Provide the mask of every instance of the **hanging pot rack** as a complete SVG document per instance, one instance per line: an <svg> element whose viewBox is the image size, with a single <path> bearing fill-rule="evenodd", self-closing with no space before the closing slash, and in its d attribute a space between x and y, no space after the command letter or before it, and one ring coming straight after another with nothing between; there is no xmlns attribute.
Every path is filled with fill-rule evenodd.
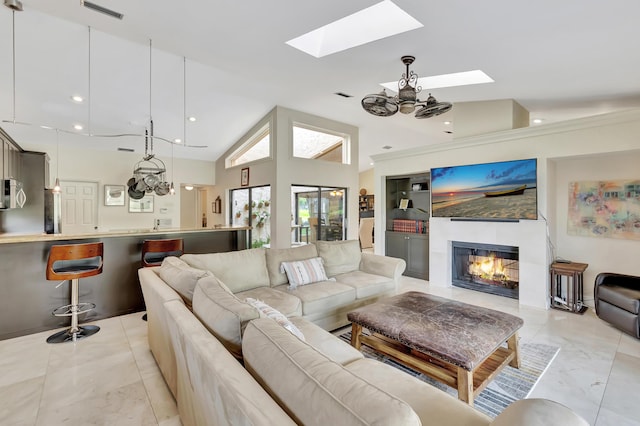
<svg viewBox="0 0 640 426"><path fill-rule="evenodd" d="M166 179L166 164L160 159L155 157L153 150L153 120L150 121L151 135L145 129L145 154L143 158L134 165L133 176L128 182L128 193L131 198L136 199L142 199L146 193L154 192L160 196L167 195L170 190L170 185Z"/></svg>

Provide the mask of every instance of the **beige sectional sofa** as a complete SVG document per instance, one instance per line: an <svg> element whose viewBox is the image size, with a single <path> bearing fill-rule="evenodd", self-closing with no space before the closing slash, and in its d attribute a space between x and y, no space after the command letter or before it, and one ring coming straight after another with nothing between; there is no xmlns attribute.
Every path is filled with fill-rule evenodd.
<svg viewBox="0 0 640 426"><path fill-rule="evenodd" d="M186 255L182 257L191 267L174 258L161 267L141 269L139 273L148 313L149 344L165 379L177 402L183 425L285 425L289 424L392 425L432 424L437 425L533 425L538 424L587 425L584 421L568 409L553 402L541 400L525 400L515 403L493 421L468 405L413 377L379 362L364 358L362 354L309 319L329 328L331 324L343 324L342 314L351 308L394 291L405 262L373 255L362 255L355 270L349 241L317 247L327 266L328 275L337 280L321 283L305 292L296 305L291 298L310 284L288 291L275 265L284 259L303 258L314 251L309 248L271 251L247 251L212 255ZM259 298L277 308L292 311L289 320L303 333L303 341L246 302L245 297ZM368 289L365 282L369 274L376 291ZM244 275L230 267L240 261ZM265 257L260 267L259 252ZM270 280L265 282L263 266ZM350 281L352 292L345 288ZM312 295L320 300L313 303Z"/></svg>

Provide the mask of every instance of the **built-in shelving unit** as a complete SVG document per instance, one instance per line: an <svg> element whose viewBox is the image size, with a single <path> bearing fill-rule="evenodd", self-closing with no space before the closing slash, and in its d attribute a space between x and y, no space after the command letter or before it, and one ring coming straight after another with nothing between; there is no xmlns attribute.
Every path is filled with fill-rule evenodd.
<svg viewBox="0 0 640 426"><path fill-rule="evenodd" d="M385 251L386 255L401 258L408 262L404 275L428 280L429 256L429 238L428 234L430 211L430 179L429 172L402 176L387 177L386 184L387 203L386 210L386 244Z"/></svg>
<svg viewBox="0 0 640 426"><path fill-rule="evenodd" d="M374 195L359 195L359 214L360 218L367 217L374 217Z"/></svg>

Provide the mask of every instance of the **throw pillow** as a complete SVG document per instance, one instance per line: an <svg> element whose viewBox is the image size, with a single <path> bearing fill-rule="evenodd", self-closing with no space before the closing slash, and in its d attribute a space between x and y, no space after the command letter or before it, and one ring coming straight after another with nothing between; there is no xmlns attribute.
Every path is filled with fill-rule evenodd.
<svg viewBox="0 0 640 426"><path fill-rule="evenodd" d="M158 271L160 278L176 291L182 298L187 306L191 308L192 304L194 289L198 280L211 275L209 271L193 268L183 261L176 257L171 256L164 259Z"/></svg>
<svg viewBox="0 0 640 426"><path fill-rule="evenodd" d="M294 289L298 286L327 280L327 276L324 269L322 258L318 257L298 261L284 262L281 263L281 271L286 273L290 285L289 288Z"/></svg>
<svg viewBox="0 0 640 426"><path fill-rule="evenodd" d="M263 302L252 298L246 298L245 301L254 307L260 312L260 316L270 318L297 337L304 342L305 340L303 333L284 315L282 313Z"/></svg>

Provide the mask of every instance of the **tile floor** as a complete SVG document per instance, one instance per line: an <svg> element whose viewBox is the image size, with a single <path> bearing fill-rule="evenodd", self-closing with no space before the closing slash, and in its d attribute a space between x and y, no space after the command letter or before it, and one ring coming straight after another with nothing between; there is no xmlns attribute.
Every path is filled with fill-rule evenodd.
<svg viewBox="0 0 640 426"><path fill-rule="evenodd" d="M52 331L0 341L0 425L180 425L176 405L163 380L148 347L146 339L146 323L141 320L141 312L99 321L101 332L75 344L47 345L45 340ZM597 318L591 308L583 316L556 310L545 310L518 306L517 301L463 289L434 287L421 280L402 277L401 291L418 290L519 315L526 322L520 333L521 340L558 345L562 349L530 396L548 398L565 404L583 416L591 425L640 426L640 341L616 330Z"/></svg>

